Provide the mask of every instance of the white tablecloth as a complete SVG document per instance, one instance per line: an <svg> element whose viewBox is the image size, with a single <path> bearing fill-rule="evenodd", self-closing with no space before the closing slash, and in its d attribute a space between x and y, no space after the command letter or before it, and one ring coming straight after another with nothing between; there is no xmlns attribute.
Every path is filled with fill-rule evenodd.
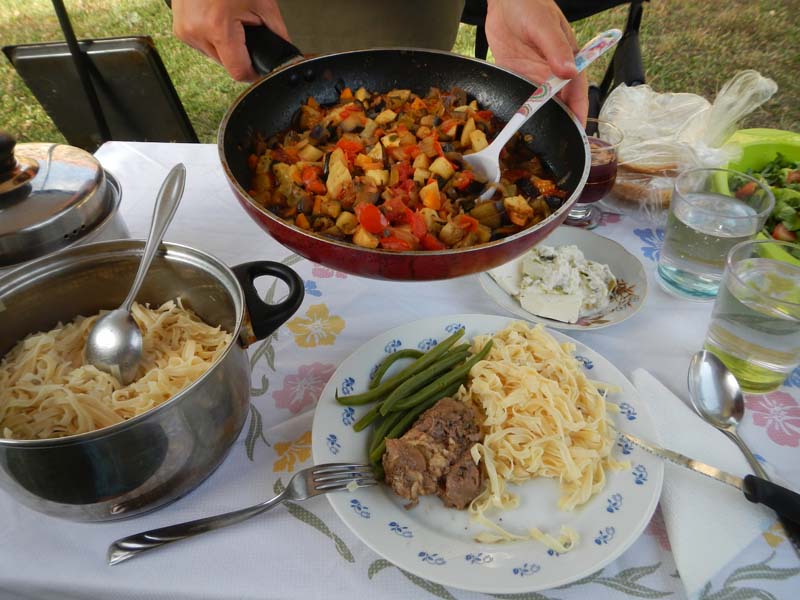
<svg viewBox="0 0 800 600"><path fill-rule="evenodd" d="M337 364L365 341L384 330L425 316L456 313L503 313L483 292L475 276L423 284L382 282L337 273L297 257L266 235L239 207L223 176L215 146L110 142L97 151L98 158L119 180L123 190L121 211L133 237L143 238L148 231L154 197L168 169L180 160L188 169L186 194L165 239L205 250L230 265L265 258L290 264L305 281L306 299L291 321L279 329L277 338L251 346L253 410L242 434L223 466L195 491L165 509L131 520L107 524L76 524L40 515L20 506L0 492L0 598L353 598L365 595L389 598L433 597L463 599L486 596L438 586L403 573L364 546L337 518L324 498L316 498L289 510L279 509L241 525L166 548L112 568L104 563L108 542L127 534L248 505L269 497L278 479L285 484L291 473L310 462L310 420L318 394ZM643 261L650 281L644 310L623 324L574 336L606 357L628 376L637 368L646 369L686 402L686 373L690 356L701 347L712 305L679 300L663 292L652 277L663 231L625 216L608 215L597 233L617 240ZM637 597L642 598L685 598L659 511L644 533L629 550L600 573L566 588L517 597L529 599ZM761 536L705 587L701 599L800 598L800 562L784 539L774 529ZM779 392L748 398L742 434L746 441L782 478L800 488L800 372L796 371Z"/></svg>

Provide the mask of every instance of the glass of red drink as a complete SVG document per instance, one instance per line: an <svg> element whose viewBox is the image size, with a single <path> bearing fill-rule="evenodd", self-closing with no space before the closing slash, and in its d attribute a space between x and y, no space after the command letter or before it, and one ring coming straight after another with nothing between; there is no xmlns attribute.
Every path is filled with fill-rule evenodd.
<svg viewBox="0 0 800 600"><path fill-rule="evenodd" d="M589 117L586 128L591 154L591 164L588 178L579 198L569 213L566 224L591 229L599 225L602 215L602 211L592 204L606 196L614 186L617 170L617 149L623 138L622 130L609 122Z"/></svg>

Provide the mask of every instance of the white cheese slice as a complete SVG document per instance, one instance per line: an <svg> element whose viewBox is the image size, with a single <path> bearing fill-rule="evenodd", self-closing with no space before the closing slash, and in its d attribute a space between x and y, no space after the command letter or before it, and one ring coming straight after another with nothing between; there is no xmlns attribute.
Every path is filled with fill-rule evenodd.
<svg viewBox="0 0 800 600"><path fill-rule="evenodd" d="M515 260L504 264L488 271L489 274L505 292L513 296L518 296L520 292L520 285L522 277L520 262Z"/></svg>
<svg viewBox="0 0 800 600"><path fill-rule="evenodd" d="M519 296L520 305L527 311L539 316L573 324L578 320L583 299L582 294L567 294L543 291L534 287L525 287Z"/></svg>

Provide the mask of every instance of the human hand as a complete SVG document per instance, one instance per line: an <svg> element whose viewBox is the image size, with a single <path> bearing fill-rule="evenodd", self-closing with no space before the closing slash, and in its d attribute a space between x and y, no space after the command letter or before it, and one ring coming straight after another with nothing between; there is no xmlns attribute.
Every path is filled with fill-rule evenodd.
<svg viewBox="0 0 800 600"><path fill-rule="evenodd" d="M173 24L173 33L182 41L205 54L223 66L234 80L241 81L254 81L258 76L251 63L245 43L244 25L265 25L275 33L289 41L289 35L278 6L276 0L172 0Z"/></svg>
<svg viewBox="0 0 800 600"><path fill-rule="evenodd" d="M542 83L552 74L564 79L573 79L559 92L559 96L584 124L588 113L588 81L585 73L578 74L573 60L578 48L572 28L553 0L489 0L486 22L486 33L490 48L498 65L512 70L538 83Z"/></svg>

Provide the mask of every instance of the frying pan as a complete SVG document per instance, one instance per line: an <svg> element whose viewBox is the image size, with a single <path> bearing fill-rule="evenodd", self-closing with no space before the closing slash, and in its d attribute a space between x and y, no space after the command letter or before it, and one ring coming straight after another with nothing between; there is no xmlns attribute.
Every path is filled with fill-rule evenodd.
<svg viewBox="0 0 800 600"><path fill-rule="evenodd" d="M565 219L584 186L590 166L590 152L587 138L580 122L564 105L554 99L541 108L521 129L522 133L532 135L531 149L542 158L568 196L564 204L545 220L513 235L474 247L436 251L393 251L363 248L307 231L290 224L257 203L249 194L251 174L246 161L259 135L263 139L289 127L294 114L310 95L322 104L337 102L341 86L383 93L395 88L407 89L424 96L432 86L445 91L456 86L466 90L469 99L476 99L481 107L492 110L502 121L507 121L536 88L531 82L511 72L480 60L441 51L406 48L358 50L303 59L299 50L264 27L246 27L246 37L254 68L265 76L237 97L222 120L218 134L218 151L224 172L240 204L249 215L278 242L309 260L343 272L376 279L421 281L451 278L485 271L515 258L542 240ZM276 64L285 63L272 71Z"/></svg>

